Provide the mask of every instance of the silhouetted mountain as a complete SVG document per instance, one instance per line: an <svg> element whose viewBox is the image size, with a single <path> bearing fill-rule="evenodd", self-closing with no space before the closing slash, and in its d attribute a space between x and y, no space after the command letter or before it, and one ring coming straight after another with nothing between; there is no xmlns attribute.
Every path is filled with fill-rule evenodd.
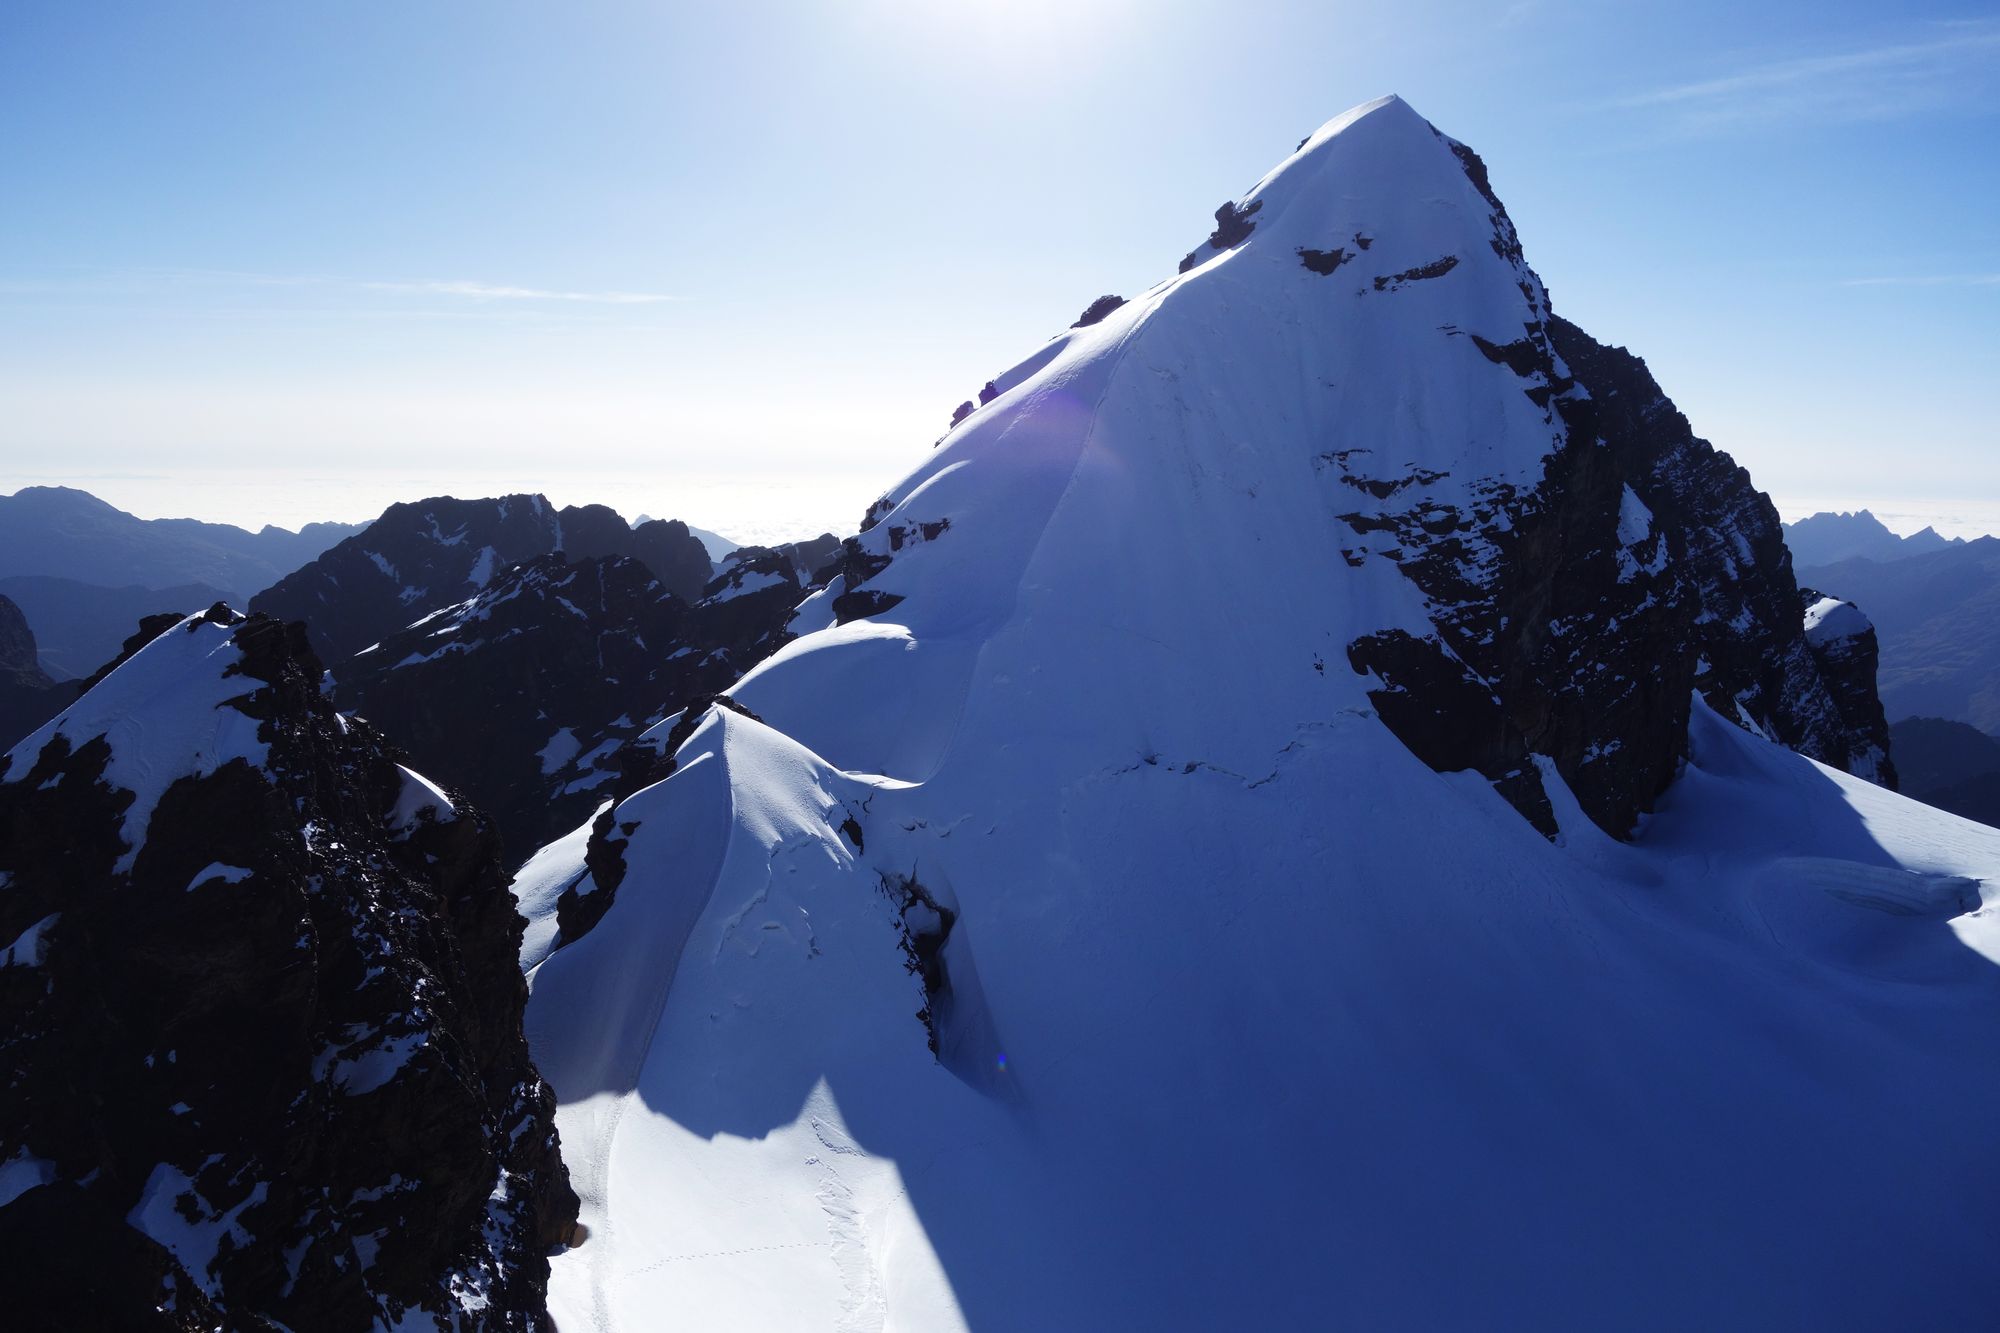
<svg viewBox="0 0 2000 1333"><path fill-rule="evenodd" d="M317 522L296 533L269 525L254 533L233 526L188 519L139 519L84 491L65 487L28 487L0 500L0 577L26 575L52 576L104 587L168 588L196 584L222 589L240 603L359 529L362 525Z"/></svg>
<svg viewBox="0 0 2000 1333"><path fill-rule="evenodd" d="M1784 526L1785 541L1792 553L1795 566L1820 566L1857 558L1879 561L1897 560L1963 543L1961 538L1946 539L1929 526L1906 537L1897 535L1866 509L1855 512L1820 512Z"/></svg>

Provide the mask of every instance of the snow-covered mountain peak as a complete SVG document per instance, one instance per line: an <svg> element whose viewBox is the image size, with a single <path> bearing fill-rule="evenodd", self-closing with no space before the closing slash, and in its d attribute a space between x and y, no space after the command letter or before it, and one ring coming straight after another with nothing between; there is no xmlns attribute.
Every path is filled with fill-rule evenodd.
<svg viewBox="0 0 2000 1333"><path fill-rule="evenodd" d="M1814 649L1771 504L1672 407L1639 360L1554 316L1477 158L1389 99L1335 120L1218 216L1179 274L1126 302L1108 301L988 384L926 461L872 506L828 587L798 605L790 641L712 701L659 723L591 823L537 855L516 884L535 924L530 1039L562 1097L591 1239L552 1279L557 1316L630 1330L672 1314L699 1326L984 1327L1606 1326L1637 1307L1674 1326L1717 1297L1660 1268L1636 1291L1629 1256L1669 1250L1714 1273L1752 1246L1780 1252L1756 1271L1846 1272L1814 1241L1832 1122L1792 1113L1829 1096L1882 1113L1883 1069L1865 1058L1799 1067L1792 1054L1884 956L1962 982L1981 966L1942 923L1991 951L1966 876L1997 853L1957 828L1923 834L1954 850L1917 865L1906 803L1847 774L1888 780L1866 636ZM1993 1024L1939 988L1895 1020L1908 996L1874 993L1902 1078L1992 1083L1977 1055ZM1944 1224L1900 1237L1882 1309L1935 1290ZM1867 1140L1902 1170L1949 1159L1901 1133ZM1726 1298L1770 1323L1768 1287L1744 1281ZM1421 1265L1438 1252L1469 1265L1437 1284Z"/></svg>

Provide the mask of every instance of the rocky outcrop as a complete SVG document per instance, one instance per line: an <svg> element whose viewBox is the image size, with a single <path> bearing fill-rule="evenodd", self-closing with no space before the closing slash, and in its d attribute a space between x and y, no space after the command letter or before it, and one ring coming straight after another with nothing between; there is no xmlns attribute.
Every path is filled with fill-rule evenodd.
<svg viewBox="0 0 2000 1333"><path fill-rule="evenodd" d="M1893 790L1898 788L1898 777L1890 758L1891 735L1876 687L1879 656L1876 632L1870 619L1853 603L1826 596L1811 588L1800 588L1806 641L1842 723L1846 770Z"/></svg>
<svg viewBox="0 0 2000 1333"><path fill-rule="evenodd" d="M444 497L393 505L364 532L336 546L250 601L251 610L310 623L316 648L339 670L342 660L384 639L432 611L472 598L509 567L560 551L573 557L631 556L640 560L667 589L691 601L711 575L711 566L701 542L681 523L655 519L632 529L610 508L597 505L556 509L540 494L468 500Z"/></svg>
<svg viewBox="0 0 2000 1333"><path fill-rule="evenodd" d="M526 987L515 963L522 932L487 821L413 771L371 725L336 715L301 627L221 608L137 635L125 664L7 758L0 788L0 1072L0 1243L7 1246L15 1327L312 1328L543 1328L548 1250L571 1240L575 1207L552 1124L553 1098L531 1064L520 1026Z"/></svg>

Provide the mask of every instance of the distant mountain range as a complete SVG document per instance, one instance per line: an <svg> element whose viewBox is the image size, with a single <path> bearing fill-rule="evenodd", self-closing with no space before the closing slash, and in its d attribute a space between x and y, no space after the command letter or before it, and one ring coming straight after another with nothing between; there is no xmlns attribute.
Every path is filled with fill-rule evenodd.
<svg viewBox="0 0 2000 1333"><path fill-rule="evenodd" d="M1820 566L1857 558L1878 561L1896 560L1964 544L1961 538L1945 538L1930 526L1907 536L1898 536L1867 509L1854 512L1819 512L1797 522L1784 525L1785 540L1796 566Z"/></svg>
<svg viewBox="0 0 2000 1333"><path fill-rule="evenodd" d="M155 612L199 610L220 600L239 604L366 525L328 522L309 524L298 533L268 525L258 531L189 519L141 519L81 490L65 487L30 487L0 498L0 592L19 607L37 641L40 667L59 680L85 676L117 652L141 616Z"/></svg>
<svg viewBox="0 0 2000 1333"><path fill-rule="evenodd" d="M310 524L298 533L268 525L254 533L233 526L188 519L140 519L84 491L65 487L28 487L0 500L0 576L38 575L64 578L100 587L207 585L244 600L366 525L327 522Z"/></svg>

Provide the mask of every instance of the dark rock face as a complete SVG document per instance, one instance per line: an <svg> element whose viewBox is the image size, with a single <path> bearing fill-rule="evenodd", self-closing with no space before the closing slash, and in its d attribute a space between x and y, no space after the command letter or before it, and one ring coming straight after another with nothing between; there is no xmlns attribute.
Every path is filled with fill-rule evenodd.
<svg viewBox="0 0 2000 1333"><path fill-rule="evenodd" d="M196 584L223 589L231 597L246 598L360 529L355 525L317 522L296 533L268 525L255 534L233 526L186 519L141 520L83 491L62 487L28 487L0 500L0 576L46 575L114 589L131 585L159 588Z"/></svg>
<svg viewBox="0 0 2000 1333"><path fill-rule="evenodd" d="M73 685L57 685L39 666L36 641L20 609L5 596L0 596L0 747L9 747L41 726L77 693Z"/></svg>
<svg viewBox="0 0 2000 1333"><path fill-rule="evenodd" d="M691 600L711 573L706 551L683 523L653 520L634 530L605 505L571 507L557 512L541 495L513 495L493 499L461 500L446 497L390 506L366 531L343 542L251 600L250 608L283 618L308 620L316 648L339 669L341 660L388 637L429 612L474 597L506 568L560 551L576 556L630 555L641 560L669 590Z"/></svg>
<svg viewBox="0 0 2000 1333"><path fill-rule="evenodd" d="M571 1239L576 1206L557 1147L552 1095L533 1069L521 1031L520 922L486 821L399 765L400 753L365 723L336 716L301 627L217 608L137 643L126 669L78 701L47 744L9 756L0 793L0 1011L0 1158L14 1162L0 1217L20 1327L369 1328L428 1312L441 1328L543 1328L548 1250Z"/></svg>
<svg viewBox="0 0 2000 1333"><path fill-rule="evenodd" d="M1430 599L1438 634L1424 639L1400 631L1365 637L1347 647L1351 666L1382 681L1371 693L1385 722L1425 761L1442 770L1476 769L1546 833L1556 830L1537 755L1548 761L1596 824L1623 837L1672 781L1685 757L1690 699L1697 689L1711 706L1827 763L1893 785L1879 722L1869 723L1873 673L1860 652L1830 664L1808 646L1777 513L1741 468L1696 435L1635 356L1598 343L1553 313L1475 153L1450 145L1491 209L1492 249L1517 268L1528 314L1519 340L1500 345L1447 328L1441 334L1519 378L1522 392L1543 412L1557 443L1540 484L1526 491L1502 484L1475 486L1466 508L1402 496L1425 477L1347 480L1372 501L1345 517L1358 533L1393 533L1400 567ZM1375 281L1378 291L1444 276L1456 263L1447 258Z"/></svg>
<svg viewBox="0 0 2000 1333"><path fill-rule="evenodd" d="M825 580L801 571L833 564L840 545L828 535L807 543L735 550L692 605L668 589L637 559L623 555L575 560L556 553L506 570L479 593L396 633L345 663L336 673L335 699L403 740L422 771L468 793L495 818L510 865L586 820L621 771L621 748L692 699L718 691L786 640L785 624L806 592Z"/></svg>
<svg viewBox="0 0 2000 1333"><path fill-rule="evenodd" d="M16 604L0 595L0 683L46 686L52 682L39 665L36 641L24 615Z"/></svg>

